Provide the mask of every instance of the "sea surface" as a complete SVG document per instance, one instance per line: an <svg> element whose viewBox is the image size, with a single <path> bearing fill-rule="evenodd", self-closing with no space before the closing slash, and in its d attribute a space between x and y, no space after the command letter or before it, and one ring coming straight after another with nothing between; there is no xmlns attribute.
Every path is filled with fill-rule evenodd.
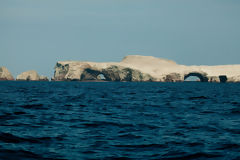
<svg viewBox="0 0 240 160"><path fill-rule="evenodd" d="M196 82L166 83L144 82L138 83L132 82L0 82L0 160L22 160L47 159L51 160L60 159L74 160L89 159L142 159L146 160L155 159L183 160L194 159L201 159L240 160L240 83L206 83Z"/></svg>

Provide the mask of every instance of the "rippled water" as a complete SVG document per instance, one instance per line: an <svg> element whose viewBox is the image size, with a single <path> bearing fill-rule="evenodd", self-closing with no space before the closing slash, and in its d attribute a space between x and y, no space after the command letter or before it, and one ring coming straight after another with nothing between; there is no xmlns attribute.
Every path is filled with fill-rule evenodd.
<svg viewBox="0 0 240 160"><path fill-rule="evenodd" d="M0 159L8 160L25 159L71 159L75 160L80 159L236 159L240 159L240 84L199 83L195 82L173 83L155 83L93 82L0 82Z"/></svg>

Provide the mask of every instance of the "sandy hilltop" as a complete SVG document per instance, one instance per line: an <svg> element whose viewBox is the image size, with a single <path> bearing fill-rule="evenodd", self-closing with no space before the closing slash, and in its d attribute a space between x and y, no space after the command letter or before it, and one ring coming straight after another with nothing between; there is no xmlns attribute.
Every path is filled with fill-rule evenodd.
<svg viewBox="0 0 240 160"><path fill-rule="evenodd" d="M208 66L204 65L196 66L192 66L180 65L173 61L154 57L150 56L130 55L123 58L122 62L114 62L98 63L94 62L74 61L61 61L57 62L55 68L54 77L52 77L52 81L119 81L145 81L168 82L179 82L183 81L190 76L197 76L201 82L240 82L240 65L228 65ZM31 70L22 73L17 76L16 80L21 81L48 81L48 78L45 76L39 76L36 71ZM14 80L14 79L10 72L4 67L0 67L0 80Z"/></svg>

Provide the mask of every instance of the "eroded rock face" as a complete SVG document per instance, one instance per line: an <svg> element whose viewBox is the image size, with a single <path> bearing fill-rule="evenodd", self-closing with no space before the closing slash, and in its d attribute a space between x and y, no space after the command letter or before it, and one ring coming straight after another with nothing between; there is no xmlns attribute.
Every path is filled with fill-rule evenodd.
<svg viewBox="0 0 240 160"><path fill-rule="evenodd" d="M171 73L167 75L166 76L164 80L164 82L179 82L183 81L183 77L178 73Z"/></svg>
<svg viewBox="0 0 240 160"><path fill-rule="evenodd" d="M143 73L137 70L136 70L126 67L118 66L114 65L102 70L103 75L106 77L106 80L113 81L152 81L153 79L150 75L146 74Z"/></svg>
<svg viewBox="0 0 240 160"><path fill-rule="evenodd" d="M16 80L19 81L39 81L40 79L40 77L36 71L32 70L24 72L17 76Z"/></svg>
<svg viewBox="0 0 240 160"><path fill-rule="evenodd" d="M13 77L6 67L0 67L0 79L1 81L10 80L11 81L15 79Z"/></svg>
<svg viewBox="0 0 240 160"><path fill-rule="evenodd" d="M103 67L98 67L94 65L84 62L76 63L78 62L74 63L66 64L57 63L55 72L53 80L58 81L83 81L96 80L94 81L100 80L99 75L103 75L104 76L104 80L109 81L151 81L154 79L148 74L146 74L134 69L117 65L110 65Z"/></svg>
<svg viewBox="0 0 240 160"><path fill-rule="evenodd" d="M61 61L56 63L54 76L51 80L60 81L77 81L100 80L99 75L103 75L105 81L150 81L173 82L179 82L184 81L187 77L192 76L196 76L203 82L221 82L225 79L218 77L222 75L226 76L226 82L240 82L240 65L230 65L208 66L190 66L180 65L173 61L164 59L157 58L149 56L130 55L125 57L121 62L96 63L94 62L68 61Z"/></svg>

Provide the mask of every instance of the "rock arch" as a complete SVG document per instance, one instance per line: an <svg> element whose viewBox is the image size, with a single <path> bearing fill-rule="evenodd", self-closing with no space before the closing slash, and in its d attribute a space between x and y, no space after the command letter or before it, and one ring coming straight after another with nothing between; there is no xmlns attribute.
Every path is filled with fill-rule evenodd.
<svg viewBox="0 0 240 160"><path fill-rule="evenodd" d="M153 78L148 74L143 73L137 70L136 70L126 67L112 65L106 68L94 68L96 67L89 68L85 68L81 74L79 80L82 81L95 80L99 80L99 75L101 75L105 77L104 81L126 81L130 82L135 81L152 81Z"/></svg>
<svg viewBox="0 0 240 160"><path fill-rule="evenodd" d="M105 73L98 70L93 70L95 69L86 68L88 69L85 69L83 73L81 75L80 79L81 81L88 80L102 80L100 79L99 79L99 75L104 76L104 80L109 81L111 81L110 77L106 74Z"/></svg>
<svg viewBox="0 0 240 160"><path fill-rule="evenodd" d="M199 78L201 82L208 82L208 78L206 73L198 72L191 72L184 75L184 79L185 81L188 77L192 76L195 76Z"/></svg>

